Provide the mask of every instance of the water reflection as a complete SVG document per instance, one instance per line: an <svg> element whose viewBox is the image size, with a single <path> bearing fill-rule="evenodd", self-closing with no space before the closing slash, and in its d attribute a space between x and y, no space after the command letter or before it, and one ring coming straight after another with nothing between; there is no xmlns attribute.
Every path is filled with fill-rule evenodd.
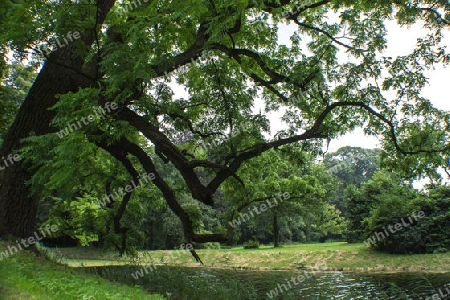
<svg viewBox="0 0 450 300"><path fill-rule="evenodd" d="M292 292L285 291L279 295L280 300L285 298L281 297L287 292L289 296L295 295L297 299L399 299L423 299L436 293L441 289L441 294L445 295L446 289L450 287L450 273L442 274L397 273L393 274L361 274L337 272L328 272L324 273L315 273L312 279L304 283L302 286L294 287ZM264 293L263 297L269 298L267 293L274 289L282 280L269 285L269 289L264 289L262 285L258 290ZM285 274L283 277L285 280L292 274Z"/></svg>
<svg viewBox="0 0 450 300"><path fill-rule="evenodd" d="M425 300L428 295L431 300L433 294L438 293L440 288L444 293L446 288L450 289L450 273L438 274L405 273L383 274L365 274L334 272L309 272L311 276L300 283L288 285L287 282L293 278L306 273L303 271L261 271L239 270L225 270L206 268L159 267L154 271L136 281L129 275L139 268L127 266L129 267L108 267L90 268L100 275L110 279L133 285L138 284L154 292L176 294L188 297L182 299L224 299L219 295L233 295L232 300L245 299L341 299L345 300L362 299L400 299ZM286 288L279 289L285 284ZM276 293L272 292L277 289Z"/></svg>

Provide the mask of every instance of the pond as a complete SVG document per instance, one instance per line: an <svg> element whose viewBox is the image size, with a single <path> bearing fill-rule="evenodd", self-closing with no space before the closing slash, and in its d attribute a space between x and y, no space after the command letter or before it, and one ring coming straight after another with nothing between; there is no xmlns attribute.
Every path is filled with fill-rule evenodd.
<svg viewBox="0 0 450 300"><path fill-rule="evenodd" d="M292 271L272 271L230 270L203 268L166 267L157 267L145 273L141 267L124 266L126 267L106 267L86 268L91 272L95 272L106 278L132 285L139 285L153 292L172 295L174 299L286 299L423 299L436 293L443 299L450 294L450 273L430 274L410 273L376 274L364 274L336 272ZM140 272L144 276L139 276L136 272Z"/></svg>

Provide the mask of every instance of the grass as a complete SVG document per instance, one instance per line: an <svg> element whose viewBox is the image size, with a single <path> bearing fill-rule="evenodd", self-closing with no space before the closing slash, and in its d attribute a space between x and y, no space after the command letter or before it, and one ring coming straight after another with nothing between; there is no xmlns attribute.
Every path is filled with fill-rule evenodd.
<svg viewBox="0 0 450 300"><path fill-rule="evenodd" d="M43 300L98 299L134 299L138 300L143 299L155 300L160 299L167 299L159 295L152 295L142 289L121 284L113 283L98 276L88 274L79 270L56 264L36 255L30 251L19 251L0 261L0 299L9 300L26 300L30 299ZM7 244L0 241L0 251L4 252L7 248Z"/></svg>
<svg viewBox="0 0 450 300"><path fill-rule="evenodd" d="M305 244L288 245L276 249L269 246L263 246L258 249L243 249L243 247L237 247L230 249L202 249L197 252L207 267L217 268L263 270L293 270L297 269L316 270L322 270L371 273L414 272L449 272L450 253L410 255L397 255L377 252L369 249L363 244L348 244L344 242ZM65 248L57 250L64 257L64 263L73 266L90 266L123 265L130 261L130 258L120 259L116 253L80 248ZM160 250L156 251L139 251L139 264L149 264L173 266L198 267L199 265L186 250Z"/></svg>

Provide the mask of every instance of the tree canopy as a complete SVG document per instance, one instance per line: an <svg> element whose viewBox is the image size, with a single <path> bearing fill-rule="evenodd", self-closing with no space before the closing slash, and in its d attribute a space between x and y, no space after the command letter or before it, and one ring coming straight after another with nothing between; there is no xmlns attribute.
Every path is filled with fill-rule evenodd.
<svg viewBox="0 0 450 300"><path fill-rule="evenodd" d="M425 72L438 64L448 65L450 56L441 40L450 23L450 4L446 0L396 1L365 1L319 0L298 2L289 0L173 1L62 1L6 1L7 10L0 22L5 29L0 35L4 62L12 55L18 59L28 59L32 66L42 66L37 77L6 136L0 157L21 149L26 160L0 172L0 221L7 232L25 236L32 231L39 195L73 197L87 201L138 180L139 175L152 173L156 176L146 193L138 189L127 192L111 206L99 209L110 210L114 232L124 236L133 229L127 211L133 208L133 198L139 193L147 194L149 204L160 196L181 221L186 242L226 241L232 229L201 233L197 220L201 219L199 205L218 210L224 197L221 189L235 184L260 192L262 197L272 196L265 193L285 192L277 180L265 183L264 178L252 179L245 168L266 168L269 177L280 176L270 167L252 165L252 160L271 150L283 153L282 159L301 166L309 156L320 154L326 142L358 127L363 127L366 134L379 136L384 147L384 164L410 178L425 176L438 178L437 167L446 166L449 155L449 114L434 107L421 91L427 83ZM408 54L396 57L385 56L387 30L385 21L393 19L404 26L422 22L428 34L417 39L416 47ZM278 44L281 25L287 22L297 27L289 45ZM281 111L285 128L272 134L269 114ZM89 115L113 102L118 108L90 120ZM267 158L267 166L282 167L274 155ZM75 129L61 139L56 133L71 126ZM30 180L34 190L20 189ZM349 57L345 62L338 55L343 52ZM20 214L29 221L16 221ZM180 85L185 90L182 97L178 91ZM255 107L262 104L263 109L255 112ZM242 193L241 197L259 193Z"/></svg>

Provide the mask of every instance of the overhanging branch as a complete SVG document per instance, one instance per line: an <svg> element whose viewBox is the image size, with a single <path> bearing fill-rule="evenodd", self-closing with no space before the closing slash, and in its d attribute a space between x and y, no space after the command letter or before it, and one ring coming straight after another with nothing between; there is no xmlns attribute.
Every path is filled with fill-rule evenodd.
<svg viewBox="0 0 450 300"><path fill-rule="evenodd" d="M256 81L260 83L265 86L278 83L283 82L291 83L296 86L302 90L304 90L307 84L312 80L313 80L318 71L315 70L309 75L300 83L294 81L290 77L276 72L268 67L259 53L246 49L232 49L226 46L221 44L215 43L211 47L224 53L231 57L241 65L242 65L242 61L240 56L246 56L253 59L258 65L263 72L270 77L271 81L266 81L261 78L255 74L252 74L251 77Z"/></svg>
<svg viewBox="0 0 450 300"><path fill-rule="evenodd" d="M438 11L434 9L429 7L425 8L419 7L420 10L428 12L435 15L439 21L440 20L443 23L447 25L450 25L450 22L443 17Z"/></svg>
<svg viewBox="0 0 450 300"><path fill-rule="evenodd" d="M287 13L286 16L286 17L291 18L298 18L299 15L305 11L311 9L317 8L324 5L325 5L332 1L330 0L323 0L321 1L316 3L304 5L304 6L297 8L292 12Z"/></svg>
<svg viewBox="0 0 450 300"><path fill-rule="evenodd" d="M348 49L354 49L353 47L342 42L341 42L336 38L326 31L318 27L301 22L296 18L289 17L287 18L292 20L298 25L305 28L316 31L323 34L329 38L331 40L337 44L342 46Z"/></svg>
<svg viewBox="0 0 450 300"><path fill-rule="evenodd" d="M267 150L300 141L318 138L325 138L328 136L321 132L321 127L326 117L335 109L339 107L360 107L386 124L390 129L390 136L396 150L400 153L407 155L422 153L434 153L446 151L450 149L450 144L441 149L437 149L410 151L406 151L400 147L396 134L394 123L368 105L362 102L335 102L326 107L318 117L312 126L302 134L270 142L257 144L244 150L239 154L235 153L227 157L228 160L232 160L227 171L221 170L212 181L208 184L207 188L211 191L216 190L230 175L226 173L230 171L236 172L243 162L259 155Z"/></svg>

